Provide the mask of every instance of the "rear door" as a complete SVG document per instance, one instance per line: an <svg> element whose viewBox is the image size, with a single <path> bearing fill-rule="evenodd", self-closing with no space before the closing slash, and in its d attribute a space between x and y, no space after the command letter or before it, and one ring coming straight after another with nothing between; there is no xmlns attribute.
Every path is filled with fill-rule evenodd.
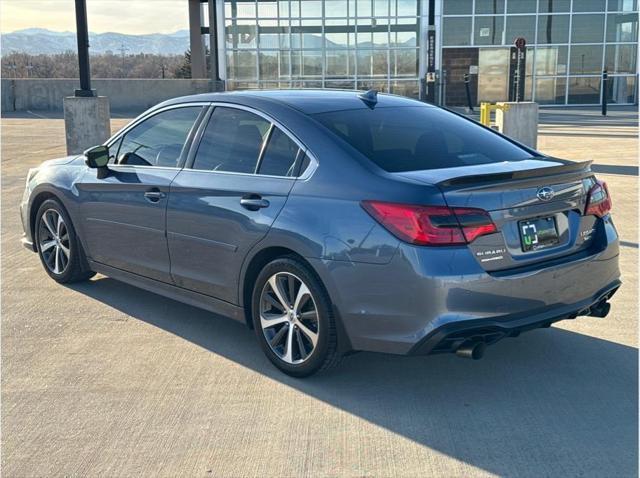
<svg viewBox="0 0 640 478"><path fill-rule="evenodd" d="M202 126L201 138L188 167L181 171L172 183L167 214L167 233L173 279L177 285L233 303L237 303L238 280L240 268L249 249L264 237L284 205L295 180L296 172L304 154L299 143L267 117L242 107L229 106L215 106L207 123Z"/></svg>

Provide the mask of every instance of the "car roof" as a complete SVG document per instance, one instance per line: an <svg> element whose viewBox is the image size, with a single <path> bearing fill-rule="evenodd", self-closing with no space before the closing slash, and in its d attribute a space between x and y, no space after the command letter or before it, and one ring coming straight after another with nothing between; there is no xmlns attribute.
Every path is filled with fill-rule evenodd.
<svg viewBox="0 0 640 478"><path fill-rule="evenodd" d="M256 106L255 102L264 103L264 101L283 104L296 109L306 114L312 114L355 109L365 109L369 107L358 95L363 91L347 90L315 89L284 89L280 90L248 90L218 93L207 93L181 97L166 101L159 106L190 102L205 102L212 101L228 102L250 106ZM426 106L426 104L415 100L400 96L388 94L378 94L375 108L410 106Z"/></svg>

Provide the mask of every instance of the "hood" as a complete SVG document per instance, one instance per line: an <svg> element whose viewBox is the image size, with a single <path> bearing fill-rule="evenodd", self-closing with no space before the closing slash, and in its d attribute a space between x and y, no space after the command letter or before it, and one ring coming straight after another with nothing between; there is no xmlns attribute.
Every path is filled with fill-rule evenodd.
<svg viewBox="0 0 640 478"><path fill-rule="evenodd" d="M43 162L40 167L47 167L61 165L65 165L83 157L83 155L71 155L65 157L48 160Z"/></svg>

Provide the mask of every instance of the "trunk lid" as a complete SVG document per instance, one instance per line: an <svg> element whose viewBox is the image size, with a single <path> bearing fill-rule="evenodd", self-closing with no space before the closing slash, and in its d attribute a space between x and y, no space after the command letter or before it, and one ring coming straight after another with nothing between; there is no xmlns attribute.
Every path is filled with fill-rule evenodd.
<svg viewBox="0 0 640 478"><path fill-rule="evenodd" d="M479 208L488 212L497 228L498 232L478 238L469 245L479 263L486 271L497 271L533 265L587 249L595 240L597 221L595 216L583 216L589 190L595 182L590 167L591 161L576 163L551 158L535 159L465 167L399 173L404 177L416 181L435 185L441 190L448 207Z"/></svg>

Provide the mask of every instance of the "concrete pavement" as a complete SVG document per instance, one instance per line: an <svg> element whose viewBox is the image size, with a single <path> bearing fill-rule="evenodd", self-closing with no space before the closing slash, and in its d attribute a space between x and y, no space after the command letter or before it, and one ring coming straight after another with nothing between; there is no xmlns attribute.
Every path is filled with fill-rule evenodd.
<svg viewBox="0 0 640 478"><path fill-rule="evenodd" d="M605 319L583 318L506 340L488 349L484 359L475 363L452 356L398 357L362 353L347 358L332 372L303 381L278 373L262 355L251 331L231 321L100 276L87 283L67 287L56 284L44 273L37 257L21 247L18 208L27 169L46 159L64 155L64 127L61 119L9 118L2 119L2 378L2 471L4 476L245 476L258 477L379 476L383 477L426 476L638 476L638 360L637 337L638 243L637 110L616 108L605 121L590 110L543 110L538 149L557 156L572 159L594 159L613 195L614 217L622 237L621 261L624 285L613 301L612 314ZM113 120L115 128L126 123L126 119Z"/></svg>

